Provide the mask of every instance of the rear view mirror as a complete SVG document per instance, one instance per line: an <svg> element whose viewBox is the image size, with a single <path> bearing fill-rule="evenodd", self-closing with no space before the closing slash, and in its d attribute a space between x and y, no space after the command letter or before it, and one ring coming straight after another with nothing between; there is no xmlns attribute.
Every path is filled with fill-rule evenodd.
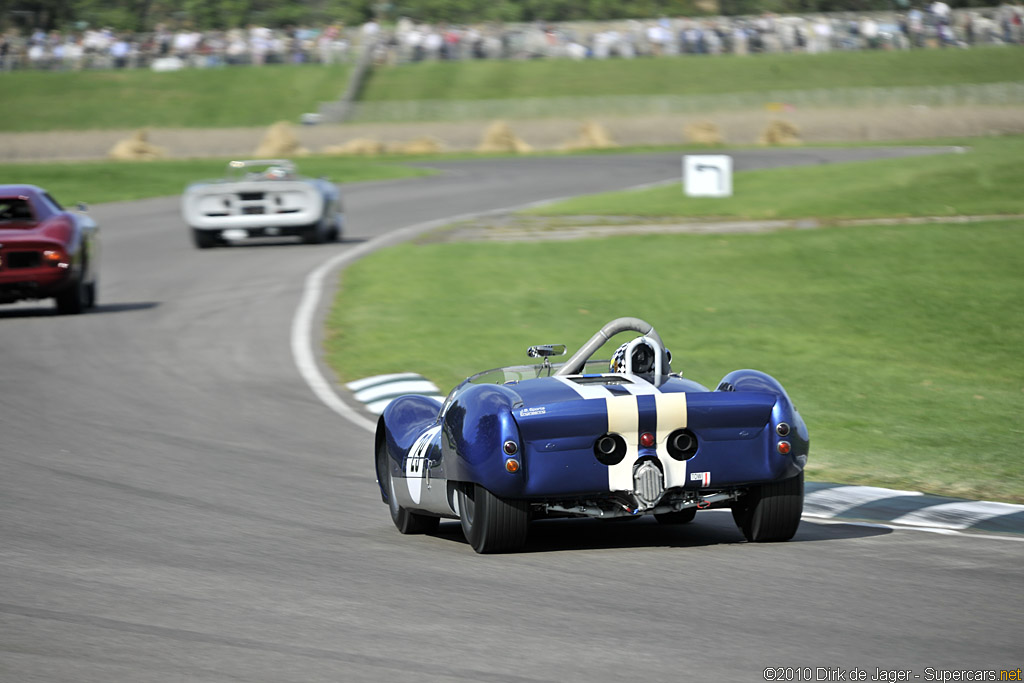
<svg viewBox="0 0 1024 683"><path fill-rule="evenodd" d="M546 358L554 356L561 356L566 354L566 346L563 344L550 344L546 345L538 345L529 347L528 352L528 357L542 357Z"/></svg>

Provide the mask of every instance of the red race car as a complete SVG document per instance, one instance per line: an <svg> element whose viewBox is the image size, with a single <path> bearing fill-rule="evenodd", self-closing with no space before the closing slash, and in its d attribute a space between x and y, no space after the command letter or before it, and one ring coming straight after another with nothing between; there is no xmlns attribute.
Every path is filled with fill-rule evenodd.
<svg viewBox="0 0 1024 683"><path fill-rule="evenodd" d="M78 205L79 212L66 211L47 191L32 185L0 185L0 304L24 300L55 298L58 314L76 314L95 305L99 256L98 228L94 220L84 213L85 205Z"/></svg>

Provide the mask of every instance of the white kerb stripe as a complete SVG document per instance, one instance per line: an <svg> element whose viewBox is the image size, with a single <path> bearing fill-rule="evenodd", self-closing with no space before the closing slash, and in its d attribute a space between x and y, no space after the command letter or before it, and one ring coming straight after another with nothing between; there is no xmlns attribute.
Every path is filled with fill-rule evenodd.
<svg viewBox="0 0 1024 683"><path fill-rule="evenodd" d="M355 396L356 400L366 403L387 396L395 397L404 394L416 394L439 395L440 391L437 386L426 380L421 379L414 381L407 381L391 382L381 385L376 385L357 392Z"/></svg>
<svg viewBox="0 0 1024 683"><path fill-rule="evenodd" d="M805 495L804 508L806 513L830 516L837 515L859 506L889 498L908 496L919 496L924 494L919 492L896 490L866 486L842 486L812 492Z"/></svg>
<svg viewBox="0 0 1024 683"><path fill-rule="evenodd" d="M410 372L408 373L397 373L374 376L353 381L346 384L347 388L355 392L359 391L365 388L385 383L393 382L397 380L407 380L423 379L422 375Z"/></svg>
<svg viewBox="0 0 1024 683"><path fill-rule="evenodd" d="M1024 511L1024 506L988 501L956 502L935 505L911 512L894 519L890 523L944 528L951 529L963 529L968 528L979 522L996 517Z"/></svg>

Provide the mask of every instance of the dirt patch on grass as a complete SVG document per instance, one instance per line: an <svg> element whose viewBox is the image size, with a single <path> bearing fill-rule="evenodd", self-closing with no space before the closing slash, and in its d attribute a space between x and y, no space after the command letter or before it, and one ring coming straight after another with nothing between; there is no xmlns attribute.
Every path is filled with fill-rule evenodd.
<svg viewBox="0 0 1024 683"><path fill-rule="evenodd" d="M622 146L643 146L686 145L686 129L696 124L713 123L720 132L723 145L754 145L773 120L783 119L797 127L803 144L899 141L934 138L1024 134L1024 106L923 107L911 106L873 109L807 109L784 112L755 111L739 112L710 112L694 115L660 115L640 114L629 117L589 117ZM428 136L439 141L450 152L469 152L477 149L491 121L468 122L399 123L297 126L293 129L300 145L315 154L355 139L378 139L385 147ZM104 159L117 142L133 134L132 130L105 131L59 131L43 133L0 133L0 162L14 162ZM219 129L150 129L148 141L165 149L168 158L252 157L266 131L265 127ZM558 150L567 140L576 137L584 121L576 119L508 120L509 129L535 150Z"/></svg>

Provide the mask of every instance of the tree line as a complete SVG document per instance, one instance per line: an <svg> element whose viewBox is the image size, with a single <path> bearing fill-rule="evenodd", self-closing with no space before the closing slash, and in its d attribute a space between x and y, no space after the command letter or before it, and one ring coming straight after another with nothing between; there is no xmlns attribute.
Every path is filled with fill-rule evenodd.
<svg viewBox="0 0 1024 683"><path fill-rule="evenodd" d="M372 20L387 22L402 16L430 23L537 22L721 15L745 15L772 12L780 14L847 11L906 10L913 4L920 6L931 0L390 0L203 0L0 0L0 29L42 30L69 30L108 27L121 31L149 31L162 24L172 29L187 27L202 30L237 28L255 24L272 27L320 25L339 22L349 25L357 25ZM992 6L992 0L945 0L952 7Z"/></svg>

